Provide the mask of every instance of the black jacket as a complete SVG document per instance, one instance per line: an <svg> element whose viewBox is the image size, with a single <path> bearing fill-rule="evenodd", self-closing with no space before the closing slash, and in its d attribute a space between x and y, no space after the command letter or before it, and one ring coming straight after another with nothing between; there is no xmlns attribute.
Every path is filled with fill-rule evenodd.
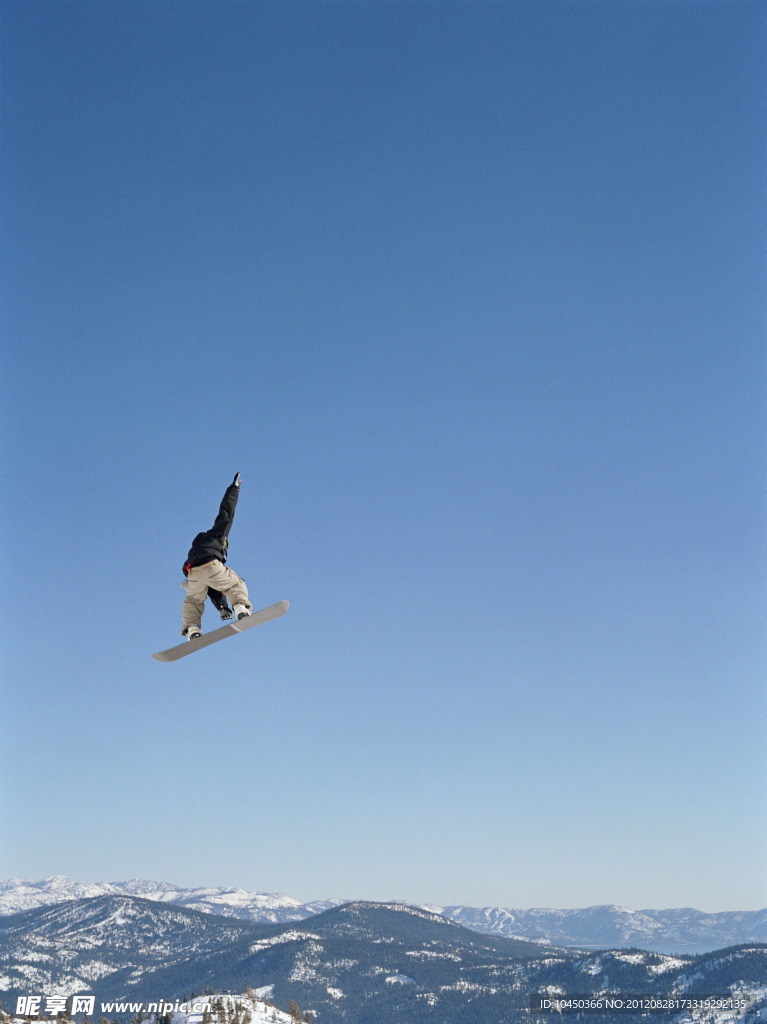
<svg viewBox="0 0 767 1024"><path fill-rule="evenodd" d="M225 564L228 545L228 534L232 524L240 489L233 483L228 488L221 503L217 517L211 530L200 533L195 537L184 564L183 571L186 576L190 567L204 564L216 558Z"/></svg>

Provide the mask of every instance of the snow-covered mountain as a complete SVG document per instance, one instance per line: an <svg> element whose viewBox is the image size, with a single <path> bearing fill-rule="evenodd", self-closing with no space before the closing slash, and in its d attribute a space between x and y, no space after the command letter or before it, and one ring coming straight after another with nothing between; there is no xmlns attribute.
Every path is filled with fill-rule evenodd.
<svg viewBox="0 0 767 1024"><path fill-rule="evenodd" d="M322 911L341 904L344 900L320 900L304 904L285 895L272 893L250 892L237 888L182 888L171 883L136 879L120 882L78 883L61 874L38 881L15 879L0 881L0 916L71 900L110 895L128 895L184 907L190 909L264 923L281 923L304 919Z"/></svg>
<svg viewBox="0 0 767 1024"><path fill-rule="evenodd" d="M285 1024L276 1011L270 1015L259 1002L267 1000L284 1013L292 1007L321 1024L424 1024L427 1020L448 1024L526 1024L534 994L628 994L690 996L715 993L738 1000L736 1009L704 1017L706 1024L751 1024L767 1018L767 944L739 946L696 957L620 949L587 952L479 934L433 912L403 904L348 903L296 923L258 924L127 895L108 895L63 902L0 918L0 992L5 1007L17 1007L19 999L34 994L60 998L90 992L103 1016L127 1024L150 1000L176 1000L189 1006L203 992L248 992L252 1009L241 1013L234 1001L206 1017L179 1011L171 1024ZM672 1024L692 1024L693 1017L676 1015Z"/></svg>
<svg viewBox="0 0 767 1024"><path fill-rule="evenodd" d="M120 887L109 883L80 883L58 874L40 881L32 881L15 878L0 881L0 914L10 914L68 900L86 898L103 895L120 894ZM162 883L154 883L157 893L162 889ZM168 890L176 887L168 885Z"/></svg>
<svg viewBox="0 0 767 1024"><path fill-rule="evenodd" d="M635 947L665 951L705 952L746 942L767 942L767 911L707 913L688 908L660 910L633 910L611 904L579 909L513 909L497 907L429 906L423 907L480 933L569 946L602 947ZM102 896L126 895L252 922L278 924L301 921L348 901L339 899L316 900L305 904L284 894L252 892L237 888L183 888L170 883L136 879L120 882L78 883L62 875L38 881L15 879L0 882L0 916L70 900Z"/></svg>

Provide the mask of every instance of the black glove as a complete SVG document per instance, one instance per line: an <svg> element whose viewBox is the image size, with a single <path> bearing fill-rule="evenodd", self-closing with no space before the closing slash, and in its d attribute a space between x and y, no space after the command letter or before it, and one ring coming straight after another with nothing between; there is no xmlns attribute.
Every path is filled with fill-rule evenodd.
<svg viewBox="0 0 767 1024"><path fill-rule="evenodd" d="M233 485L239 488L241 480L241 476L240 473L237 473L234 478Z"/></svg>
<svg viewBox="0 0 767 1024"><path fill-rule="evenodd" d="M221 619L224 621L230 620L232 618L233 614L232 610L227 606L219 609Z"/></svg>

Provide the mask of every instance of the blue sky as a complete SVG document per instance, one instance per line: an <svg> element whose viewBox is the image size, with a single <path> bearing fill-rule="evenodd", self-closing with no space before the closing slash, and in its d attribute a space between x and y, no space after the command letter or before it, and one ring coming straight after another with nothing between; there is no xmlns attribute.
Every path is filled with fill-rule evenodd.
<svg viewBox="0 0 767 1024"><path fill-rule="evenodd" d="M331 896L469 905L759 908L767 905L765 629L765 109L767 12L761 3L653 2L104 2L5 0L2 6L3 504L7 574L0 631L3 683L2 877L143 878L284 892L303 900ZM194 534L210 525L235 471L244 477L229 553L257 608L288 597L287 617L170 666L150 659L179 636L181 564Z"/></svg>

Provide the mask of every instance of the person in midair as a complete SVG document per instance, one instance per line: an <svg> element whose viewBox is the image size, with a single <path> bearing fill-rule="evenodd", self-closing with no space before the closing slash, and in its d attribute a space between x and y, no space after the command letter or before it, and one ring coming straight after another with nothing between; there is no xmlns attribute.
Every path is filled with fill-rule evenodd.
<svg viewBox="0 0 767 1024"><path fill-rule="evenodd" d="M234 614L240 619L251 614L252 610L245 581L226 566L228 537L239 495L241 476L237 473L232 484L227 488L212 529L200 533L195 537L183 566L186 594L182 607L182 635L191 640L201 635L201 622L206 597L210 598L224 620L232 618L232 612L227 602L227 595L232 602Z"/></svg>

